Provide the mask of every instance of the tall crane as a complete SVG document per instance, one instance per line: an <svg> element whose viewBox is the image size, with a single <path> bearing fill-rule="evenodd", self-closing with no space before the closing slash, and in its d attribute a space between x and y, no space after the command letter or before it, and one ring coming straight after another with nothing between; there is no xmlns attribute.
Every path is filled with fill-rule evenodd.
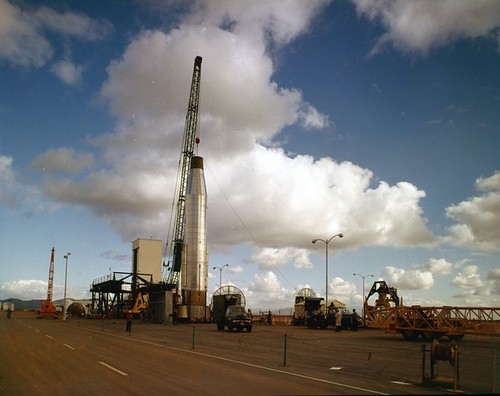
<svg viewBox="0 0 500 396"><path fill-rule="evenodd" d="M56 308L52 301L53 295L54 266L54 262L55 248L53 247L51 251L51 256L49 268L48 288L47 295L47 299L41 302L40 311L38 318L51 318L58 319L58 314Z"/></svg>
<svg viewBox="0 0 500 396"><path fill-rule="evenodd" d="M181 156L180 180L175 228L173 242L173 254L172 265L166 283L171 287L177 287L182 264L185 232L185 198L187 190L188 180L191 167L191 161L194 151L194 144L200 142L196 136L198 121L198 113L200 90L202 56L196 56L194 63L191 87L187 112L186 117Z"/></svg>

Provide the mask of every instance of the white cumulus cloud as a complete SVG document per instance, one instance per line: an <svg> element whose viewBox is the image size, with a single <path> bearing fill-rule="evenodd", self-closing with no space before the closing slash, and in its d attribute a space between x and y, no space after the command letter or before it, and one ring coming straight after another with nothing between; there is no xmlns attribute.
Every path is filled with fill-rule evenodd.
<svg viewBox="0 0 500 396"><path fill-rule="evenodd" d="M47 281L35 280L17 280L15 281L6 282L0 285L0 298L15 298L24 300L39 299L43 299L47 297Z"/></svg>
<svg viewBox="0 0 500 396"><path fill-rule="evenodd" d="M81 13L69 11L60 12L48 7L27 7L23 8L21 2L14 3L8 0L0 1L0 43L0 58L14 65L39 68L44 66L51 61L56 51L48 37L48 32L65 37L87 42L99 40L109 35L112 30L110 23L104 20L95 20ZM78 82L81 77L82 68L65 59L55 63L50 69L66 83L72 85ZM66 42L67 49L71 47L68 40Z"/></svg>
<svg viewBox="0 0 500 396"><path fill-rule="evenodd" d="M304 249L310 249L314 231L319 229L332 234L341 231L350 236L338 243L345 247L364 245L402 246L429 245L436 239L427 228L421 205L426 193L405 180L393 185L383 182L373 187L372 172L349 162L338 162L331 158L316 159L310 156L289 155L275 144L279 134L286 126L303 124L308 128L323 128L328 121L328 115L321 114L308 103L298 89L280 87L273 79L276 65L268 50L270 45L283 45L307 30L311 20L323 2L287 2L287 13L278 12L282 4L267 2L235 7L232 3L207 3L170 32L144 31L132 40L121 56L108 66L108 80L102 85L101 98L117 118L115 130L88 141L103 154L95 161L105 166L91 170L82 180L46 178L46 193L55 200L88 207L102 218L127 241L141 235L150 235L163 240L169 219L171 203L175 197L175 181L193 65L195 56L202 56L200 104L200 137L199 154L205 158L205 172L209 196L208 233L211 251L237 244L250 244L257 247L253 262L258 260L261 267L273 270L290 260L296 268L309 268L310 262ZM72 155L73 163L79 163L77 155Z"/></svg>
<svg viewBox="0 0 500 396"><path fill-rule="evenodd" d="M61 60L53 65L51 68L51 71L64 82L68 85L77 85L81 82L82 78L82 74L84 70L84 66L74 64L74 63L68 60Z"/></svg>
<svg viewBox="0 0 500 396"><path fill-rule="evenodd" d="M422 266L421 265L422 270L428 271L434 274L445 275L449 275L451 272L453 268L453 264L449 262L444 259L439 259L431 258L427 263Z"/></svg>
<svg viewBox="0 0 500 396"><path fill-rule="evenodd" d="M94 165L94 157L91 153L79 152L71 148L61 148L57 149L51 149L33 160L32 163L32 167L36 169L53 172L60 172L72 174L75 174L90 168Z"/></svg>
<svg viewBox="0 0 500 396"><path fill-rule="evenodd" d="M442 46L459 39L471 39L482 37L493 40L500 44L498 29L500 25L500 3L495 0L472 1L466 0L422 0L418 1L396 0L384 0L380 1L364 0L355 0L358 13L374 21L379 21L386 31L377 41L371 51L371 56L383 50L386 45L390 44L400 51L409 52L425 55L430 50Z"/></svg>
<svg viewBox="0 0 500 396"><path fill-rule="evenodd" d="M483 286L483 282L479 273L478 272L479 268L475 265L470 265L463 268L463 270L453 277L451 282L452 286L464 288L472 288L476 289Z"/></svg>
<svg viewBox="0 0 500 396"><path fill-rule="evenodd" d="M481 177L476 182L476 187L482 194L457 204L449 206L446 210L446 215L457 223L448 228L449 235L447 239L450 243L475 249L496 251L500 250L500 240L498 237L498 231L500 228L500 172L497 172L493 175L486 178Z"/></svg>
<svg viewBox="0 0 500 396"><path fill-rule="evenodd" d="M391 286L400 289L409 290L428 289L432 287L434 283L434 281L432 273L428 271L423 271L417 268L413 269L406 269L387 266L383 272L383 279Z"/></svg>
<svg viewBox="0 0 500 396"><path fill-rule="evenodd" d="M15 208L21 211L26 215L30 215L34 212L41 210L49 209L52 205L47 204L43 197L43 193L36 187L27 182L23 182L22 178L16 168L12 157L0 155L0 203L8 207Z"/></svg>

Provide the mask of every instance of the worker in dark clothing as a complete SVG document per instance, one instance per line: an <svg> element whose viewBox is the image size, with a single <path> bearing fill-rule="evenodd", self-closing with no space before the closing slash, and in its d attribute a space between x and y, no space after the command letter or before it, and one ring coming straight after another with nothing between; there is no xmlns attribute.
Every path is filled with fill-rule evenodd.
<svg viewBox="0 0 500 396"><path fill-rule="evenodd" d="M132 327L133 315L132 311L130 310L129 310L126 315L126 332L130 333L128 334L130 335Z"/></svg>
<svg viewBox="0 0 500 396"><path fill-rule="evenodd" d="M358 330L359 320L359 316L356 311L357 310L353 309L352 318L352 324L351 324L353 332Z"/></svg>

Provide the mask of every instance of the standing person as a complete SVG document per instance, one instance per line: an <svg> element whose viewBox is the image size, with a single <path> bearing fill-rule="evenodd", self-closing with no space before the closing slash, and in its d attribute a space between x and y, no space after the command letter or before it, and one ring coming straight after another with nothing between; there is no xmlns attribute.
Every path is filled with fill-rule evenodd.
<svg viewBox="0 0 500 396"><path fill-rule="evenodd" d="M126 322L127 320L126 328L126 332L128 332L130 336L132 326L133 316L131 309L130 311L129 309L126 315Z"/></svg>
<svg viewBox="0 0 500 396"><path fill-rule="evenodd" d="M352 321L351 326L353 331L357 331L359 322L359 316L356 311L357 310L353 309L352 317Z"/></svg>
<svg viewBox="0 0 500 396"><path fill-rule="evenodd" d="M338 309L337 308L335 315L335 320L336 332L341 332L342 320L342 312Z"/></svg>
<svg viewBox="0 0 500 396"><path fill-rule="evenodd" d="M272 314L270 310L269 311L267 317L267 325L272 325Z"/></svg>

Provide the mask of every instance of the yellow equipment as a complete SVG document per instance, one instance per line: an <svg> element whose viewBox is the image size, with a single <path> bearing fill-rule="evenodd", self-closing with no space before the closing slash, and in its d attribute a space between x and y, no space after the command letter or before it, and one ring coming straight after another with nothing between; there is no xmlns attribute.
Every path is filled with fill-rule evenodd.
<svg viewBox="0 0 500 396"><path fill-rule="evenodd" d="M406 340L414 340L421 336L424 340L438 339L445 335L451 340L459 341L465 334L488 335L500 335L500 307L457 307L445 306L441 307L405 306L399 300L396 289L387 285L385 281L375 281L364 302L365 322L367 327L376 328L401 333ZM369 298L375 294L379 295L374 305L369 305Z"/></svg>

